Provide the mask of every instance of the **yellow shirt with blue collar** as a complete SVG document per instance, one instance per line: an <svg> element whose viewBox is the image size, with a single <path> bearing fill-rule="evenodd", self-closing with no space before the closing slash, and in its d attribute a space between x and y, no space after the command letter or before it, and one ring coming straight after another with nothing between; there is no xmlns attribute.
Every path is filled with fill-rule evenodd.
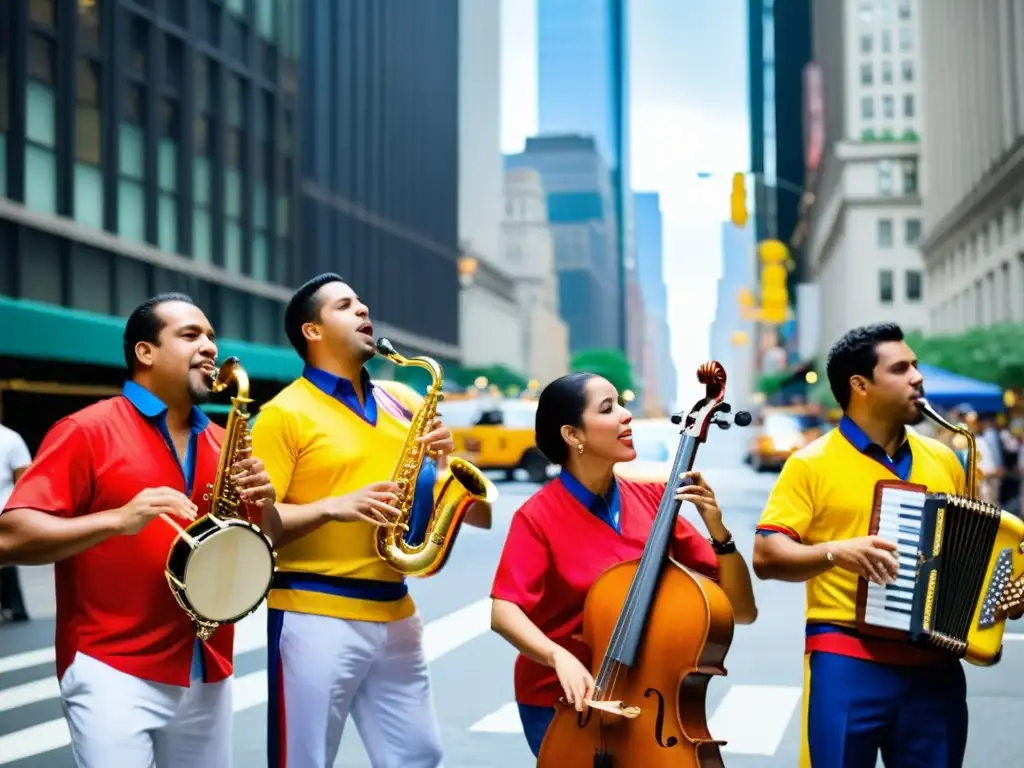
<svg viewBox="0 0 1024 768"><path fill-rule="evenodd" d="M759 535L782 534L808 545L867 536L874 505L876 485L879 481L896 479L925 486L931 493L961 494L965 483L963 468L952 450L936 440L907 428L904 440L892 456L871 440L855 422L844 415L838 427L793 454L787 461L770 495L757 527ZM808 649L846 651L853 655L875 656L878 648L866 648L866 641L854 645L844 639L823 636L837 633L851 635L856 622L856 605L859 576L839 568L832 568L806 582L806 608Z"/></svg>
<svg viewBox="0 0 1024 768"><path fill-rule="evenodd" d="M143 416L157 427L182 470L185 484L185 493L190 496L193 489L197 441L198 437L208 426L209 418L197 407L193 406L190 411L189 436L184 456L179 456L166 421L168 408L158 397L141 385L133 381L127 381L124 385L122 394ZM196 639L190 678L194 681L203 681L204 675L201 642Z"/></svg>
<svg viewBox="0 0 1024 768"><path fill-rule="evenodd" d="M362 371L360 383L364 396L361 404L354 383L308 365L301 375L262 407L252 427L253 454L262 460L281 503L303 505L351 493L371 484L390 480L409 431L412 416L422 403L422 397L415 402L402 392L392 394ZM409 617L416 610L404 578L383 561L376 552L377 527L367 522L331 522L278 549L277 571L268 599L268 608L348 619L387 622ZM433 506L437 474L435 462L425 458L417 483L406 540L413 544L422 542Z"/></svg>

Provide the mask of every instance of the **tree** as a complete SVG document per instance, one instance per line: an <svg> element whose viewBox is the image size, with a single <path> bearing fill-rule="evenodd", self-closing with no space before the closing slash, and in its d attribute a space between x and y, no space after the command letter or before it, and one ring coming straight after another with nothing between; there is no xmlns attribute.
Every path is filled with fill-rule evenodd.
<svg viewBox="0 0 1024 768"><path fill-rule="evenodd" d="M570 362L570 370L575 371L584 371L605 377L621 394L627 390L635 390L635 382L633 376L632 367L622 351L614 348L591 348L579 352L573 355Z"/></svg>
<svg viewBox="0 0 1024 768"><path fill-rule="evenodd" d="M1007 389L1024 388L1024 325L1014 324L1002 324L983 328L976 328L959 335L934 335L908 334L907 341L921 361L963 376L995 384Z"/></svg>

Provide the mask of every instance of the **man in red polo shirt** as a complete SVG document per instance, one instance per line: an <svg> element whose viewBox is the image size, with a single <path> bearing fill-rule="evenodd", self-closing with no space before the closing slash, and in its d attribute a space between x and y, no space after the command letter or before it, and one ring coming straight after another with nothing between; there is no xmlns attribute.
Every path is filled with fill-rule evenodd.
<svg viewBox="0 0 1024 768"><path fill-rule="evenodd" d="M124 356L131 376L121 395L93 404L55 423L45 438L33 463L20 479L0 517L0 563L56 564L56 655L58 680L77 764L82 768L214 768L231 765L232 721L233 626L220 626L207 642L198 641L194 625L176 601L165 579L166 557L177 535L173 526L155 517L165 513L184 525L209 511L203 495L216 475L223 433L197 406L210 396L217 351L210 322L186 295L164 293L140 305L128 319L124 334ZM244 503L273 541L280 531L273 489L259 459L248 457L236 465Z"/></svg>

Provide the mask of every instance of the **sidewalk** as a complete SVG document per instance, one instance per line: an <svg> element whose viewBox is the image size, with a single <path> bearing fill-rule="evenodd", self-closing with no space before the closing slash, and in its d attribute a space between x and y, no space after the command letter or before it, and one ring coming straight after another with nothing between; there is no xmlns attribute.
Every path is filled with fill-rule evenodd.
<svg viewBox="0 0 1024 768"><path fill-rule="evenodd" d="M43 566L18 566L18 573L27 611L31 619L44 618L52 618L55 614L55 600L52 564Z"/></svg>

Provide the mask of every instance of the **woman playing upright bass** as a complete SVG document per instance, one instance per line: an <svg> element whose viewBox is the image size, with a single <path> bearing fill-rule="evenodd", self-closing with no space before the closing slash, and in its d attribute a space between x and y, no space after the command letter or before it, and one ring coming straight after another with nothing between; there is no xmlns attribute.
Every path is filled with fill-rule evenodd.
<svg viewBox="0 0 1024 768"><path fill-rule="evenodd" d="M521 652L515 664L515 693L525 734L533 754L537 756L561 696L581 713L594 691L591 650L582 640L584 603L593 584L610 566L641 557L666 487L663 483L639 483L615 478L614 465L635 459L629 411L621 405L616 387L600 376L579 372L556 379L541 392L536 415L536 444L549 460L562 467L560 476L533 495L514 515L492 587L492 628ZM676 519L670 553L677 562L716 581L731 601L736 623L752 624L757 614L749 570L722 519L714 492L698 472L690 472L674 498L694 503L710 536L706 538L681 516Z"/></svg>

